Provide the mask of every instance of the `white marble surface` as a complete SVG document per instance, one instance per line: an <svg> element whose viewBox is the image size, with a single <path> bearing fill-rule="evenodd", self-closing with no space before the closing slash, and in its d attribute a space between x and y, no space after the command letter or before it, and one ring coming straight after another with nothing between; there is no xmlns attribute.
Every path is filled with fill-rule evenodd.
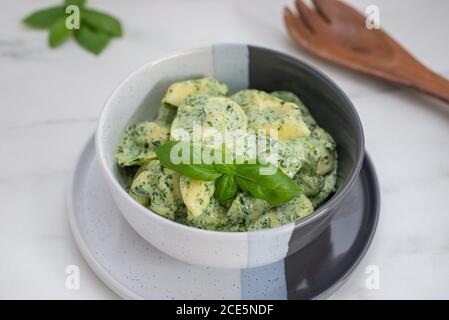
<svg viewBox="0 0 449 320"><path fill-rule="evenodd" d="M352 299L393 298L449 298L449 210L447 204L449 185L449 107L407 89L401 89L343 69L317 59L300 50L288 37L281 18L282 7L292 2L288 0L228 1L191 0L147 1L91 0L91 4L120 16L124 23L126 37L113 43L99 58L80 50L72 41L55 50L47 49L45 32L29 30L20 24L20 19L34 9L57 2L46 0L0 0L0 251L0 298L118 299L92 272L84 261L72 239L65 208L66 185L78 153L94 130L97 117L107 97L124 77L145 62L174 51L219 42L236 42L251 43L281 50L309 62L325 72L345 90L354 103L363 121L368 149L375 163L381 184L382 206L378 230L371 248L359 267L350 279L332 298ZM433 69L449 77L448 43L447 39L449 0L422 1L416 0L350 0L361 11L370 3L380 6L382 25L407 48ZM81 290L66 290L66 265L79 265L81 270ZM366 289L366 269L370 265L377 265L380 271L380 290Z"/></svg>

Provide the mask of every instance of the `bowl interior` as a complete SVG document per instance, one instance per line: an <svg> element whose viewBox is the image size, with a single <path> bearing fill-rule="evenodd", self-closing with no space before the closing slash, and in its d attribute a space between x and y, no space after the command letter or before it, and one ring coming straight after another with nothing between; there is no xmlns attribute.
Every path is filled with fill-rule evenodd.
<svg viewBox="0 0 449 320"><path fill-rule="evenodd" d="M121 135L129 124L154 118L159 108L161 99L169 85L175 81L208 75L212 75L229 85L231 93L243 88L253 88L267 91L288 90L297 94L309 109L320 125L328 131L335 138L338 148L339 159L338 178L338 188L341 189L361 165L364 147L362 130L358 117L349 101L336 85L316 70L296 59L272 50L246 45L229 45L225 44L184 52L147 64L127 78L115 91L108 101L100 119L97 136L98 149L108 168L122 184L121 177L115 163L115 153Z"/></svg>

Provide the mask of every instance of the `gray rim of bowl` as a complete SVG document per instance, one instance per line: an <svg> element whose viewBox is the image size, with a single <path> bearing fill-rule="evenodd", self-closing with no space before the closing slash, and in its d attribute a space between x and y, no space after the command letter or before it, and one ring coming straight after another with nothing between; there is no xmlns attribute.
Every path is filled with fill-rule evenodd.
<svg viewBox="0 0 449 320"><path fill-rule="evenodd" d="M334 91L344 102L351 112L355 124L358 132L358 146L356 164L352 170L349 178L345 183L342 188L338 191L320 207L309 216L300 220L273 228L253 231L236 232L205 230L181 224L163 217L138 203L128 195L109 169L103 158L103 149L99 142L100 132L103 116L113 98L129 80L137 74L142 72L148 68L161 62L170 60L175 57L180 56L199 51L209 50L211 46L208 46L186 50L179 51L161 58L148 62L130 74L116 87L108 98L101 112L96 131L95 132L95 148L100 155L99 159L103 170L107 178L111 180L115 187L123 194L140 210L145 209L148 214L152 214L163 223L170 224L175 227L206 235L218 234L225 237L237 238L249 233L282 233L284 229L289 229L292 224L296 229L317 219L333 207L336 203L342 199L353 185L357 178L363 163L364 153L364 137L363 130L360 119L352 103L347 96L336 84L333 80L320 71L297 58L279 51L267 48L245 44L249 48L251 47L257 49L280 55L286 58L293 60L322 81L327 82Z"/></svg>

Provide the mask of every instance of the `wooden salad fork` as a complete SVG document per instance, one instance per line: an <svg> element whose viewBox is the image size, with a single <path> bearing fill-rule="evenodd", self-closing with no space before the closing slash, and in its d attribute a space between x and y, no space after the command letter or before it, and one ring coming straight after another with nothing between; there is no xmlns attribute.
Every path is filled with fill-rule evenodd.
<svg viewBox="0 0 449 320"><path fill-rule="evenodd" d="M368 29L365 24L366 18L350 6L338 0L313 0L315 9L310 8L301 0L296 0L295 4L299 15L295 15L289 8L284 9L284 21L291 36L299 45L323 58L358 71L384 79L394 83L407 86L421 91L449 103L449 81L429 69L422 64L386 33L380 29Z"/></svg>

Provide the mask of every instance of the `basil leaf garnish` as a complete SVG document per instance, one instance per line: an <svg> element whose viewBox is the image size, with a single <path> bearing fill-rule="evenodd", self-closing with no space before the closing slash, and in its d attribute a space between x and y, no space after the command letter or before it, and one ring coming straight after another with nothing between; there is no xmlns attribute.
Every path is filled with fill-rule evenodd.
<svg viewBox="0 0 449 320"><path fill-rule="evenodd" d="M257 163L255 164L245 164L237 165L235 173L238 186L243 190L249 192L253 197L265 200L271 205L275 206L291 200L300 194L301 190L298 185L278 168L276 168L271 165L264 165ZM272 169L268 171L274 172L273 174L265 175L261 174L261 169Z"/></svg>
<svg viewBox="0 0 449 320"><path fill-rule="evenodd" d="M253 163L211 164L203 164L205 163L194 164L193 159L201 159L201 154L198 154L198 148L196 148L189 142L170 141L162 145L156 150L156 154L162 165L180 174L196 180L216 181L215 185L216 189L214 195L219 202L224 203L235 195L238 188L249 193L256 198L265 200L271 205L275 206L291 200L299 195L302 192L298 185L278 168L270 164ZM182 151L188 151L190 157L185 162L175 163L172 158L172 152L177 152L174 148L178 149L177 157L182 157Z"/></svg>
<svg viewBox="0 0 449 320"><path fill-rule="evenodd" d="M235 164L216 164L214 163L213 165L215 169L219 172L223 173L224 174L230 175L231 174L235 171Z"/></svg>
<svg viewBox="0 0 449 320"><path fill-rule="evenodd" d="M215 185L215 191L214 195L217 200L222 204L223 204L234 196L237 190L237 184L233 175L228 175L224 174L216 180Z"/></svg>
<svg viewBox="0 0 449 320"><path fill-rule="evenodd" d="M162 165L169 169L170 169L190 178L197 180L212 181L220 177L222 173L216 170L213 164L204 164L202 163L196 164L193 160L195 156L199 156L196 149L193 145L187 142L171 141L162 145L156 149L156 154ZM185 162L175 163L171 157L172 150L177 146L179 149L177 156L181 158L183 150L188 150L190 158Z"/></svg>

